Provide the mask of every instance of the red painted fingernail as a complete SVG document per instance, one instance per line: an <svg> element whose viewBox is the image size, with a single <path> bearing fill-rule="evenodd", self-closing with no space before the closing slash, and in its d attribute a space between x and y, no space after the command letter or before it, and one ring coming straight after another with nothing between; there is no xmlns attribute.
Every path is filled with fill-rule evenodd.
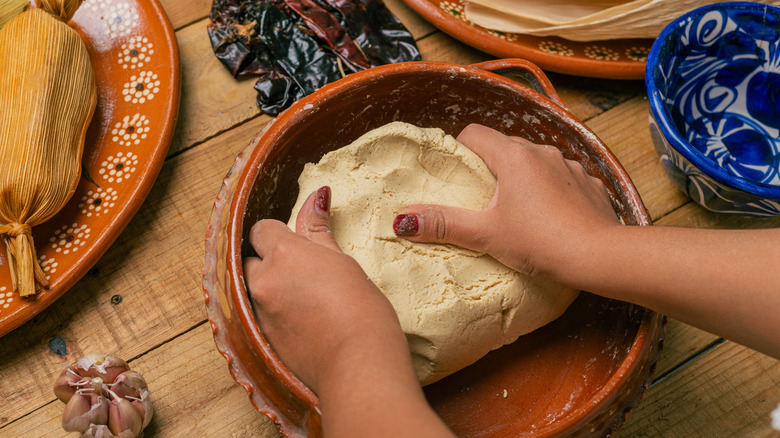
<svg viewBox="0 0 780 438"><path fill-rule="evenodd" d="M331 194L330 187L326 186L323 186L316 191L314 202L314 206L316 210L320 213L328 213L330 208Z"/></svg>
<svg viewBox="0 0 780 438"><path fill-rule="evenodd" d="M418 219L417 215L411 214L401 214L395 217L393 225L394 232L399 236L412 236L417 234L419 226Z"/></svg>

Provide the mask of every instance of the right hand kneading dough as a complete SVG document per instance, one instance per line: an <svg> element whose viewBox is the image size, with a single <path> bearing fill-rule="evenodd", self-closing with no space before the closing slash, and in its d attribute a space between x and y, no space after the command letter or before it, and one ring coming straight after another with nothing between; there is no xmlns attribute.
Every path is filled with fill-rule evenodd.
<svg viewBox="0 0 780 438"><path fill-rule="evenodd" d="M307 195L326 184L332 188L331 225L335 239L344 252L354 257L394 306L409 343L417 377L423 385L434 382L471 364L492 350L511 342L559 317L577 296L577 291L546 280L528 277L508 268L490 256L450 245L413 243L395 235L391 224L401 207L419 203L431 203L480 210L487 206L496 188L496 179L478 156L438 128L425 129L401 122L395 122L366 133L350 145L326 154L317 164L307 163L299 179L300 193L288 224L293 227L299 210Z"/></svg>

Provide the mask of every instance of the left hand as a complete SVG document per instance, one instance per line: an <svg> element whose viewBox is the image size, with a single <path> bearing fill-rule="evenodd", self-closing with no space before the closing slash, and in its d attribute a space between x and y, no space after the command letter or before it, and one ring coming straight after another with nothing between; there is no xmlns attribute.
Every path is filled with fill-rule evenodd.
<svg viewBox="0 0 780 438"><path fill-rule="evenodd" d="M308 196L297 218L296 232L292 232L284 223L273 220L261 220L251 228L249 240L259 257L247 257L244 262L245 279L253 301L257 320L280 359L305 383L317 393L329 375L343 373L348 376L356 371L344 368L365 366L366 352L380 353L389 364L401 364L412 368L407 344L395 312L389 301L371 281L356 261L341 251L330 232L329 215L330 188L324 187Z"/></svg>

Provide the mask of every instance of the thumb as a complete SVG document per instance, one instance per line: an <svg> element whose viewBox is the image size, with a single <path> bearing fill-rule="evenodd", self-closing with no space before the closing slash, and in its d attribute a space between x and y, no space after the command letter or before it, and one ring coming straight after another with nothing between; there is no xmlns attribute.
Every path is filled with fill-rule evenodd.
<svg viewBox="0 0 780 438"><path fill-rule="evenodd" d="M331 191L329 186L323 186L316 191L310 194L302 206L296 219L296 232L306 237L311 241L340 252L341 251L332 234L330 226L330 209Z"/></svg>
<svg viewBox="0 0 780 438"><path fill-rule="evenodd" d="M416 242L429 243L445 243L452 244L476 251L485 252L485 243L487 239L487 229L484 218L484 211L478 211L454 207L421 204L404 208L396 217L393 224L393 228L397 236Z"/></svg>

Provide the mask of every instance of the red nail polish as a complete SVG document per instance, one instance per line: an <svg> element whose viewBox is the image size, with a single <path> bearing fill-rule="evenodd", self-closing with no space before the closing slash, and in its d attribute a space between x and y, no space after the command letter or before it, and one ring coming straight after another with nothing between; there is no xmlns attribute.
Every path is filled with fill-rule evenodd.
<svg viewBox="0 0 780 438"><path fill-rule="evenodd" d="M417 234L419 226L418 219L416 215L412 214L403 214L396 216L393 225L394 232L399 236L412 236Z"/></svg>
<svg viewBox="0 0 780 438"><path fill-rule="evenodd" d="M323 186L316 191L314 202L314 206L317 211L321 213L328 213L330 208L331 194L330 187L326 186Z"/></svg>

